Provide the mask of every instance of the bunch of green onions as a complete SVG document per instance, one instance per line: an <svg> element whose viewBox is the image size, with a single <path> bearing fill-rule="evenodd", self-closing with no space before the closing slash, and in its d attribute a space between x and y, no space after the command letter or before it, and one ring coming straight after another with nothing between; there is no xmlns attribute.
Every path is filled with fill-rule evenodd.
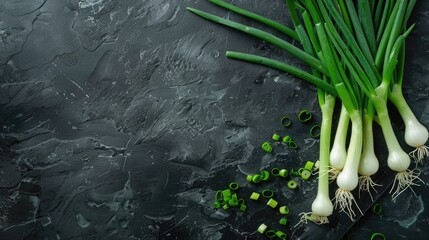
<svg viewBox="0 0 429 240"><path fill-rule="evenodd" d="M397 173L391 191L393 199L410 187L418 184L420 171L416 169L410 170L410 156L415 159L417 166L429 154L429 150L425 145L428 139L428 131L416 118L403 96L402 88L405 60L405 40L415 25L407 26L407 21L417 0L365 0L285 0L293 25L292 29L280 23L220 0L207 0L214 4L259 22L284 34L288 39L298 41L302 48L296 46L283 39L263 31L192 8L187 9L201 17L246 33L276 46L307 64L310 68L311 72L272 59L250 54L228 51L226 57L267 66L296 76L316 86L318 99L322 114L320 139L318 192L310 213L302 213L302 222L309 220L319 224L328 223L328 217L332 214L334 207L345 213L353 220L356 215L353 209L353 204L359 209L352 192L359 184L359 190L369 193L372 199L371 191L378 185L370 178L379 170L379 162L374 152L373 124L375 120L381 127L389 153L387 159L388 167ZM390 100L398 110L405 124L405 142L410 146L416 148L410 154L404 153L392 128L387 106ZM337 98L341 101L341 110L338 125L331 149L331 134L334 108ZM336 191L333 204L329 195L329 179L336 180L338 187ZM350 121L351 131L348 145L346 147Z"/></svg>

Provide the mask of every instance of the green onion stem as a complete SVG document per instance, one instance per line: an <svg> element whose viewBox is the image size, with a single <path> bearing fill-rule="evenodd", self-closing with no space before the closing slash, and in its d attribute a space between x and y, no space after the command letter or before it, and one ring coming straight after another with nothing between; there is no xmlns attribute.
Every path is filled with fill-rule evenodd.
<svg viewBox="0 0 429 240"><path fill-rule="evenodd" d="M266 41L282 49L296 57L300 59L311 67L324 74L327 74L326 67L324 64L317 59L286 41L264 31L254 28L235 22L214 15L192 8L188 7L187 9L191 12L210 21L224 25L246 33L250 35Z"/></svg>
<svg viewBox="0 0 429 240"><path fill-rule="evenodd" d="M267 58L255 55L237 52L231 51L227 51L225 55L229 58L240 60L253 63L259 64L277 69L287 73L291 74L304 80L328 92L333 95L338 96L338 95L334 87L321 79L314 76L302 70L282 62Z"/></svg>
<svg viewBox="0 0 429 240"><path fill-rule="evenodd" d="M254 13L238 7L220 0L207 0L210 2L216 5L224 8L236 13L254 20L273 28L281 32L295 40L299 40L298 36L295 31L288 27L278 22Z"/></svg>

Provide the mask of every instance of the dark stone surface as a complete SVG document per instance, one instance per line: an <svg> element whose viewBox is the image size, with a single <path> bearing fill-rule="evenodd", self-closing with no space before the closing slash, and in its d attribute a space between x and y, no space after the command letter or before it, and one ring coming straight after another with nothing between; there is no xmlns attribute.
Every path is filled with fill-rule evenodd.
<svg viewBox="0 0 429 240"><path fill-rule="evenodd" d="M294 122L290 129L281 128L278 119L285 114L291 116L303 108L314 111L315 123L321 120L314 88L288 75L261 67L225 59L224 53L227 49L261 54L294 64L298 62L271 46L226 28L209 23L187 12L185 6L192 6L255 26L260 26L200 0L30 0L1 0L0 5L0 138L0 239L260 239L255 230L261 222L280 228L276 223L280 215L266 208L263 203L249 202L247 213L213 211L211 204L216 190L227 188L227 182L236 181L243 186L239 194L247 199L248 194L263 187L246 184L244 176L265 168L280 167L296 168L318 156L318 142L307 136L310 126ZM380 200L386 211L379 217L368 214L359 220L349 233L351 239L368 239L371 232L382 231L390 239L421 239L429 234L427 226L429 219L425 204L429 199L426 186L415 189L416 197L408 190L394 204L386 193ZM405 93L417 117L429 127L428 81L429 73L429 5L427 1L418 1L413 17L416 27L408 41L408 49ZM337 239L354 224L338 213L332 219L332 225L318 227L313 224L292 228L299 218L298 213L310 210L317 181L315 177L310 182L298 181L300 191L293 192L285 186L286 181L276 180L264 185L276 191L276 200L291 207L290 226L283 230L293 239L320 239L322 235L329 239ZM283 1L241 1L234 3L283 22L287 17ZM301 147L296 151L279 144L274 146L274 155L263 154L259 146L276 131L293 136ZM387 188L393 178L384 163L386 155L383 139L379 137L381 170L377 177ZM372 204L366 195L358 202L363 210ZM399 137L403 135L403 124L396 117L394 121ZM427 163L422 172L422 179L429 181Z"/></svg>

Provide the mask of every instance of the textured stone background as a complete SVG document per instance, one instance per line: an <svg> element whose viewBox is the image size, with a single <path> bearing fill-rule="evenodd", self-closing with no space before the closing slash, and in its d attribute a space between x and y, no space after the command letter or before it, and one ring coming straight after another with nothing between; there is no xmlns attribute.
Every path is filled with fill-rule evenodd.
<svg viewBox="0 0 429 240"><path fill-rule="evenodd" d="M278 118L286 114L291 116L303 108L314 110L316 122L321 120L314 88L288 75L261 67L229 60L223 56L227 49L261 54L294 64L300 63L271 46L236 32L200 19L185 10L185 6L192 6L255 26L259 25L199 0L1 0L0 8L0 239L260 239L254 231L262 221L274 227L279 216L265 207L263 203L249 203L247 213L213 211L211 204L215 191L226 187L228 182L235 180L243 185L240 196L263 187L246 185L243 176L265 168L301 166L305 161L317 159L318 143L307 135L310 126L297 124L287 131L279 126ZM329 226L318 227L313 224L284 230L295 239L320 239L323 233L329 239L336 239L349 230L350 239L367 239L373 231L382 231L390 239L421 239L429 234L429 214L425 207L429 186L415 188L417 197L407 190L394 204L386 193L379 200L386 210L381 217L368 214L354 224L337 213ZM416 26L407 43L408 49L405 94L417 116L429 127L429 1L419 1L413 15ZM306 182L298 181L300 190L294 193L285 187L285 181L273 181L263 186L276 189L276 199L292 207L291 224L296 224L300 211L309 211L317 179ZM233 3L284 22L287 17L283 0L257 1L234 0ZM294 136L300 146L297 152L276 144L273 155L264 155L259 146L276 131ZM393 179L384 162L377 178L385 190ZM378 137L380 159L385 160L386 154L382 138ZM358 203L364 211L372 204L365 195ZM399 119L393 119L400 137L403 133L403 125ZM423 167L422 179L429 181L429 167Z"/></svg>

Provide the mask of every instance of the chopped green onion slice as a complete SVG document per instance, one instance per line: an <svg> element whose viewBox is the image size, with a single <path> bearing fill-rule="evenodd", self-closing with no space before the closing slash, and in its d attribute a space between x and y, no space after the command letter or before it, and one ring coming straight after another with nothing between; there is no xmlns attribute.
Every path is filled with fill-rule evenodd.
<svg viewBox="0 0 429 240"><path fill-rule="evenodd" d="M300 176L301 174L302 179L307 180L309 179L311 175L311 171L310 171L306 169L305 169L301 172Z"/></svg>
<svg viewBox="0 0 429 240"><path fill-rule="evenodd" d="M285 136L282 141L282 142L287 143L291 142L292 141L294 140L289 136Z"/></svg>
<svg viewBox="0 0 429 240"><path fill-rule="evenodd" d="M258 200L260 196L260 194L256 192L253 192L250 197L250 199L254 200Z"/></svg>
<svg viewBox="0 0 429 240"><path fill-rule="evenodd" d="M300 176L300 173L299 172L294 170L293 168L291 171L292 176L293 175L296 176Z"/></svg>
<svg viewBox="0 0 429 240"><path fill-rule="evenodd" d="M247 175L246 177L246 181L251 182L252 182L252 179L253 175Z"/></svg>
<svg viewBox="0 0 429 240"><path fill-rule="evenodd" d="M313 168L315 164L313 163L315 162L307 161L304 167L304 169L311 171L312 171Z"/></svg>
<svg viewBox="0 0 429 240"><path fill-rule="evenodd" d="M312 113L307 110L301 110L298 115L298 117L299 121L304 122L309 122L307 121L311 120L312 116Z"/></svg>
<svg viewBox="0 0 429 240"><path fill-rule="evenodd" d="M277 231L276 234L276 236L283 240L286 239L287 235L283 232L281 231Z"/></svg>
<svg viewBox="0 0 429 240"><path fill-rule="evenodd" d="M285 169L281 169L279 173L279 177L280 176L284 178L286 178L288 175L288 171Z"/></svg>
<svg viewBox="0 0 429 240"><path fill-rule="evenodd" d="M290 117L284 116L281 118L281 122L282 126L283 126L287 127L291 125L292 122L291 121L289 118Z"/></svg>
<svg viewBox="0 0 429 240"><path fill-rule="evenodd" d="M276 141L279 141L280 139L280 135L276 134L273 134L272 139Z"/></svg>
<svg viewBox="0 0 429 240"><path fill-rule="evenodd" d="M298 171L298 172L300 176L305 169L303 168L299 168Z"/></svg>
<svg viewBox="0 0 429 240"><path fill-rule="evenodd" d="M288 146L293 149L297 149L298 147L298 146L294 141L290 141L289 143L288 141Z"/></svg>
<svg viewBox="0 0 429 240"><path fill-rule="evenodd" d="M383 209L382 210L382 206L378 203L375 203L372 207L372 212L375 214L379 215L381 214Z"/></svg>
<svg viewBox="0 0 429 240"><path fill-rule="evenodd" d="M229 185L229 188L232 190L237 190L239 188L239 184L235 182L231 182Z"/></svg>
<svg viewBox="0 0 429 240"><path fill-rule="evenodd" d="M223 206L224 211L225 210L229 209L229 206L226 202Z"/></svg>
<svg viewBox="0 0 429 240"><path fill-rule="evenodd" d="M280 213L285 215L288 214L289 214L289 208L286 206L281 206L279 209Z"/></svg>
<svg viewBox="0 0 429 240"><path fill-rule="evenodd" d="M269 198L273 197L274 194L272 190L268 189L264 189L262 192L262 196L265 198Z"/></svg>
<svg viewBox="0 0 429 240"><path fill-rule="evenodd" d="M231 199L228 201L228 205L233 207L238 206L238 201L233 200L235 199Z"/></svg>
<svg viewBox="0 0 429 240"><path fill-rule="evenodd" d="M275 200L271 198L271 199L268 200L267 205L271 207L271 208L275 208L278 204L279 203Z"/></svg>
<svg viewBox="0 0 429 240"><path fill-rule="evenodd" d="M314 166L314 170L318 170L319 169L320 161L319 160L315 162Z"/></svg>
<svg viewBox="0 0 429 240"><path fill-rule="evenodd" d="M310 132L311 137L316 138L320 137L320 125L315 125L311 127Z"/></svg>
<svg viewBox="0 0 429 240"><path fill-rule="evenodd" d="M382 240L380 239L386 240L386 236L385 238L384 234L376 232L377 233L373 233L371 236L370 240Z"/></svg>
<svg viewBox="0 0 429 240"><path fill-rule="evenodd" d="M220 190L218 191L217 191L215 196L215 200L219 200L218 201L222 200L222 191Z"/></svg>
<svg viewBox="0 0 429 240"><path fill-rule="evenodd" d="M262 223L258 228L257 231L262 234L264 234L267 228L267 225L266 225Z"/></svg>
<svg viewBox="0 0 429 240"><path fill-rule="evenodd" d="M247 208L248 207L244 204L241 204L240 206L240 210L241 212L245 212Z"/></svg>
<svg viewBox="0 0 429 240"><path fill-rule="evenodd" d="M231 193L230 189L225 189L227 190L223 190L222 193L223 199L225 199L230 198L231 194Z"/></svg>
<svg viewBox="0 0 429 240"><path fill-rule="evenodd" d="M289 185L287 186L291 189L295 189L297 186L297 182L293 180L290 180L287 185Z"/></svg>
<svg viewBox="0 0 429 240"><path fill-rule="evenodd" d="M219 201L215 201L213 204L213 207L216 208L216 209L221 207L221 205Z"/></svg>
<svg viewBox="0 0 429 240"><path fill-rule="evenodd" d="M288 218L281 218L279 222L279 224L283 225L287 225L288 220L286 219Z"/></svg>
<svg viewBox="0 0 429 240"><path fill-rule="evenodd" d="M268 180L270 175L269 171L263 170L265 171L261 171L260 173L261 179L262 181L266 181Z"/></svg>
<svg viewBox="0 0 429 240"><path fill-rule="evenodd" d="M268 142L264 142L262 145L262 150L268 153L271 153L272 152L272 148L271 146Z"/></svg>
<svg viewBox="0 0 429 240"><path fill-rule="evenodd" d="M243 205L245 202L243 198L240 198L238 201L239 206L240 205Z"/></svg>
<svg viewBox="0 0 429 240"><path fill-rule="evenodd" d="M271 174L274 176L278 176L280 171L278 168L274 168L271 170Z"/></svg>
<svg viewBox="0 0 429 240"><path fill-rule="evenodd" d="M276 236L276 232L273 230L268 230L265 234L268 238L272 238Z"/></svg>
<svg viewBox="0 0 429 240"><path fill-rule="evenodd" d="M257 174L255 175L253 175L252 178L252 182L255 183L259 183L261 180L261 176Z"/></svg>

